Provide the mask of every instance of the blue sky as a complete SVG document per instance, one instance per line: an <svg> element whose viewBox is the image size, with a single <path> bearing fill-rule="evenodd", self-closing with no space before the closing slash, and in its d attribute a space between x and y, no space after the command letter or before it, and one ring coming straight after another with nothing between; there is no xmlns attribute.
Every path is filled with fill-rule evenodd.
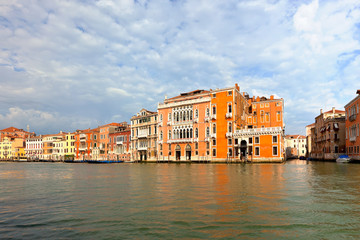
<svg viewBox="0 0 360 240"><path fill-rule="evenodd" d="M360 82L360 4L359 0L324 1L320 0L308 1L257 0L245 1L219 0L205 1L131 0L67 1L6 0L0 2L0 129L12 126L24 128L29 124L31 131L41 134L96 127L110 122L127 121L142 108L156 111L157 103L163 101L165 95L170 97L190 90L228 87L238 83L241 89L251 95L269 96L274 94L285 99L285 121L287 134L305 133L305 125L312 123L321 109L330 110L332 106L340 109L354 97Z"/></svg>

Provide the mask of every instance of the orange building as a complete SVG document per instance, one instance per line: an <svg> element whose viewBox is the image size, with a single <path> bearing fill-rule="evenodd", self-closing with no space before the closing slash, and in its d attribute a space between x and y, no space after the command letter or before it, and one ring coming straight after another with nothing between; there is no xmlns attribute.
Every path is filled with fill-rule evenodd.
<svg viewBox="0 0 360 240"><path fill-rule="evenodd" d="M346 119L345 123L346 131L346 151L349 156L354 160L360 160L360 150L359 152L360 144L360 139L359 135L360 121L359 111L360 99L360 90L356 90L358 95L346 105L345 106Z"/></svg>
<svg viewBox="0 0 360 240"><path fill-rule="evenodd" d="M109 124L108 124L98 127L99 131L99 137L98 141L100 150L100 152L96 160L109 160L111 149L110 144L111 146L112 140L110 137L110 134L114 133L117 128L122 126L122 124L120 123L111 123Z"/></svg>
<svg viewBox="0 0 360 240"><path fill-rule="evenodd" d="M88 160L97 160L100 154L99 141L98 142L99 134L99 128L94 128L96 129L77 130L74 135L75 135L75 160L81 161Z"/></svg>
<svg viewBox="0 0 360 240"><path fill-rule="evenodd" d="M240 159L245 161L258 162L281 162L285 160L284 153L284 122L283 118L284 108L284 99L276 99L271 95L269 99L265 97L256 97L251 98L246 94L243 95L247 98L249 105L249 113L247 116L247 126L242 128L241 127L236 130L234 134L235 138L235 142L240 152Z"/></svg>
<svg viewBox="0 0 360 240"><path fill-rule="evenodd" d="M8 128L7 128L0 130L0 141L2 141L3 137L6 137L10 135L14 137L25 139L29 137L33 137L37 135L33 132L24 131L23 129L19 129L14 127L10 127Z"/></svg>
<svg viewBox="0 0 360 240"><path fill-rule="evenodd" d="M247 100L240 92L239 86L236 83L234 87L212 90L208 91L204 90L197 90L186 93L182 93L178 96L168 99L158 105L159 123L159 140L158 145L159 161L201 161L224 162L229 160L236 159L237 155L234 150L236 145L233 139L233 132L236 127L245 127L248 105Z"/></svg>

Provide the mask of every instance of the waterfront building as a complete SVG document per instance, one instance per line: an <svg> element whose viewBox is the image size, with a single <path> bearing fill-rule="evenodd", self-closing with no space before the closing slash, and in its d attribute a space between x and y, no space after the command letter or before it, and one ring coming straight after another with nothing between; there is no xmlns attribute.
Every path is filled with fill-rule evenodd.
<svg viewBox="0 0 360 240"><path fill-rule="evenodd" d="M285 138L285 145L286 159L295 158L305 157L306 155L306 136L300 135L286 135Z"/></svg>
<svg viewBox="0 0 360 240"><path fill-rule="evenodd" d="M216 119L216 105L214 105L214 113L211 115L211 102L210 91L202 90L196 90L182 94L168 99L166 96L164 102L158 104L159 128L158 153L159 161L207 161L211 160L211 149L212 139L216 139L216 125L215 127L215 131L211 132L212 121Z"/></svg>
<svg viewBox="0 0 360 240"><path fill-rule="evenodd" d="M312 137L314 133L315 125L315 123L313 123L311 124L306 126L306 157L310 157L311 153L312 145Z"/></svg>
<svg viewBox="0 0 360 240"><path fill-rule="evenodd" d="M65 137L66 141L65 139L64 155L64 159L67 160L74 160L75 158L75 133L67 133Z"/></svg>
<svg viewBox="0 0 360 240"><path fill-rule="evenodd" d="M284 127L285 127L283 118L284 108L284 100L281 98L276 100L272 94L270 98L262 97L254 97L250 98L247 93L243 95L248 99L249 108L247 118L247 126L236 130L234 134L236 143L239 148L241 153L240 158L245 161L258 162L281 162L285 160L284 155Z"/></svg>
<svg viewBox="0 0 360 240"><path fill-rule="evenodd" d="M108 160L110 155L109 155L111 150L110 145L111 143L112 145L112 139L110 138L110 134L114 133L116 129L123 125L120 123L111 123L101 126L98 127L99 131L99 140L98 138L99 147L100 151L97 159L100 160Z"/></svg>
<svg viewBox="0 0 360 240"><path fill-rule="evenodd" d="M345 125L346 131L345 129L346 145L346 150L347 154L352 158L350 159L359 160L360 160L360 153L359 149L360 145L359 128L360 122L359 110L360 100L360 90L357 90L357 96L347 104L345 106L346 120Z"/></svg>
<svg viewBox="0 0 360 240"><path fill-rule="evenodd" d="M312 139L312 146L310 158L326 160L334 160L340 155L345 153L345 131L345 111L333 109L324 113L321 108L320 113L315 119L315 123L314 132Z"/></svg>
<svg viewBox="0 0 360 240"><path fill-rule="evenodd" d="M115 128L114 132L113 132L109 134L109 138L110 140L111 138L109 159L119 161L119 160L126 161L130 161L130 155L131 157L130 148L130 143L131 139L130 135L131 131L130 125L126 122L122 122L121 125Z"/></svg>
<svg viewBox="0 0 360 240"><path fill-rule="evenodd" d="M40 135L41 136L36 136L30 137L26 139L26 144L25 149L26 157L30 160L38 160L42 158L43 152L43 140L42 142L43 137Z"/></svg>
<svg viewBox="0 0 360 240"><path fill-rule="evenodd" d="M157 144L158 125L163 124L158 121L158 113L146 110L147 109L142 109L137 115L132 117L131 120L131 160L140 161L158 161Z"/></svg>
<svg viewBox="0 0 360 240"><path fill-rule="evenodd" d="M12 144L11 139L7 136L5 137L3 137L1 142L0 143L0 159L5 160L10 160L12 157Z"/></svg>
<svg viewBox="0 0 360 240"><path fill-rule="evenodd" d="M81 161L88 160L96 160L100 158L100 154L104 154L104 152L100 152L100 151L104 151L104 149L99 147L99 127L94 129L77 130L74 134L75 142L74 140L75 150L75 160Z"/></svg>
<svg viewBox="0 0 360 240"><path fill-rule="evenodd" d="M61 160L61 156L64 154L60 152L61 148L61 144L58 144L64 140L65 133L61 132L58 134L54 134L44 135L42 136L43 146L43 153L41 157L42 160L58 161L63 160L62 158Z"/></svg>
<svg viewBox="0 0 360 240"><path fill-rule="evenodd" d="M65 159L66 138L67 133L60 132L59 137L55 138L53 142L53 146L52 159L56 161L64 161Z"/></svg>

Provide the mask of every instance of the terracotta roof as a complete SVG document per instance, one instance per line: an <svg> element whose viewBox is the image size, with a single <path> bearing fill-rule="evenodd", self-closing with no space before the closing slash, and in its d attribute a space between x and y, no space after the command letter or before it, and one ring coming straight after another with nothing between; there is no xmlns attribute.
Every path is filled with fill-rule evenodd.
<svg viewBox="0 0 360 240"><path fill-rule="evenodd" d="M311 124L306 126L306 127L310 127L315 126L315 123L313 123Z"/></svg>
<svg viewBox="0 0 360 240"><path fill-rule="evenodd" d="M335 113L345 113L345 111L341 110L336 110L335 108ZM330 110L326 112L323 113L332 113L333 111L334 110Z"/></svg>
<svg viewBox="0 0 360 240"><path fill-rule="evenodd" d="M26 132L24 130L13 127L8 127L10 128L7 128L0 130L2 132L12 132L18 131L22 131Z"/></svg>

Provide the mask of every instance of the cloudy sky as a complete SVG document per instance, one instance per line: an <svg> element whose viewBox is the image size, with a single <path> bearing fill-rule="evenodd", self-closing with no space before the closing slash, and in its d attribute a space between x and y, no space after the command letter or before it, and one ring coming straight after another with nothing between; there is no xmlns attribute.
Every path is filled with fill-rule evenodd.
<svg viewBox="0 0 360 240"><path fill-rule="evenodd" d="M0 129L12 126L25 129L30 124L30 130L40 134L96 127L111 122L127 121L142 108L156 111L157 103L163 101L165 95L170 97L191 90L229 87L239 83L241 90L253 95L268 96L272 94L285 99L285 121L287 134L305 133L305 126L313 122L320 109L330 110L333 106L340 109L355 96L356 89L360 88L360 2L356 0L316 0L312 1L290 0L233 0L134 0L81 0L0 0Z"/></svg>

